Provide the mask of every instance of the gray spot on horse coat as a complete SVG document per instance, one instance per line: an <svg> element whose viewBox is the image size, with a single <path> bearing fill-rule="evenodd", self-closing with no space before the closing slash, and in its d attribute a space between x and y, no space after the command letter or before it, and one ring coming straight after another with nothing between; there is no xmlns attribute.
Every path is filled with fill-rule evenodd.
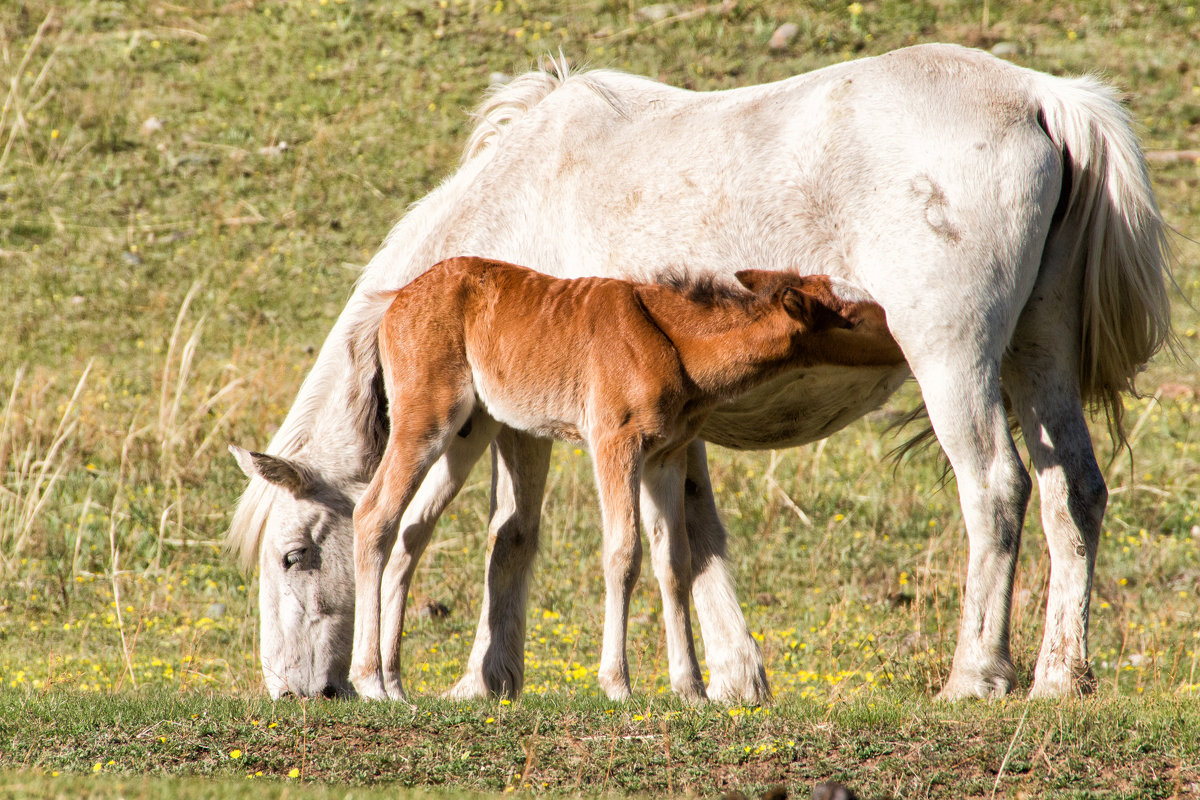
<svg viewBox="0 0 1200 800"><path fill-rule="evenodd" d="M961 239L961 234L950 220L948 215L949 205L945 194L942 188L928 176L921 176L914 179L910 185L911 192L919 198L924 198L924 219L931 229L941 237L951 244L957 244Z"/></svg>

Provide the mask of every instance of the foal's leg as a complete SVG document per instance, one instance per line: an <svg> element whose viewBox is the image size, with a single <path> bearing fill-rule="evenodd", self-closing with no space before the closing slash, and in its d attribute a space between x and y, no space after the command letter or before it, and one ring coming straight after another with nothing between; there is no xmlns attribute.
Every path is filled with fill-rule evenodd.
<svg viewBox="0 0 1200 800"><path fill-rule="evenodd" d="M627 437L614 436L590 442L600 497L603 522L603 561L606 591L604 630L598 680L610 699L619 700L629 698L631 691L626 649L629 601L640 569L641 559L641 543L638 530L639 501L638 492L642 456L639 443Z"/></svg>
<svg viewBox="0 0 1200 800"><path fill-rule="evenodd" d="M766 677L762 653L747 627L735 590L726 555L727 534L719 518L707 469L704 442L694 439L687 447L687 467L684 494L685 520L691 556L692 595L704 644L705 658L710 675L707 693L710 700L757 704L769 701L771 696Z"/></svg>
<svg viewBox="0 0 1200 800"><path fill-rule="evenodd" d="M380 643L381 617L381 585L384 569L395 544L401 553L420 553L428 541L429 527L409 528L397 544L397 528L429 469L442 454L455 433L467 419L473 405L473 397L460 397L457 402L437 403L432 391L423 403L407 403L405 393L392 394L392 403L403 408L405 413L393 414L388 444L379 467L354 511L355 609L353 649L349 676L358 694L366 698L381 699L388 697L383 682ZM401 616L407 590L405 586L401 588ZM415 563L415 557L405 572L409 578ZM402 689L397 685L398 696L403 697Z"/></svg>
<svg viewBox="0 0 1200 800"><path fill-rule="evenodd" d="M385 690L391 699L404 699L401 670L401 648L407 598L414 570L444 509L457 494L482 452L496 435L499 425L480 409L475 411L461 430L467 434L452 436L445 453L429 471L401 520L399 537L388 560L382 583L381 650Z"/></svg>
<svg viewBox="0 0 1200 800"><path fill-rule="evenodd" d="M516 696L523 688L525 624L529 584L538 543L540 513L553 443L503 426L493 442L492 477L492 508L481 615L464 675L446 695L457 699L497 695Z"/></svg>
<svg viewBox="0 0 1200 800"><path fill-rule="evenodd" d="M687 457L686 450L681 449L665 461L645 466L642 478L641 514L643 526L650 541L652 564L661 590L672 691L691 701L705 699L705 691L696 655L690 617L691 559L684 517L683 495Z"/></svg>

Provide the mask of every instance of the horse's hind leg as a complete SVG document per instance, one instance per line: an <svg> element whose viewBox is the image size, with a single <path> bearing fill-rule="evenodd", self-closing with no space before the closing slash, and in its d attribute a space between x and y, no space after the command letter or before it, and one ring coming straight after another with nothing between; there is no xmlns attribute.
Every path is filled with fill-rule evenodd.
<svg viewBox="0 0 1200 800"><path fill-rule="evenodd" d="M492 477L492 506L481 615L464 675L446 695L455 699L496 695L515 696L523 689L526 609L533 560L537 552L541 506L553 443L503 426L493 442Z"/></svg>
<svg viewBox="0 0 1200 800"><path fill-rule="evenodd" d="M1031 696L1057 696L1089 692L1094 686L1087 641L1091 586L1107 493L1102 473L1096 463L1073 372L1036 375L1026 370L1022 376L1006 380L1039 482L1042 521L1051 560L1051 569L1044 635L1035 672Z"/></svg>
<svg viewBox="0 0 1200 800"><path fill-rule="evenodd" d="M726 555L727 534L718 515L707 468L704 442L693 439L687 449L687 469L684 493L685 519L692 565L692 595L704 644L706 664L711 675L707 695L711 700L729 702L764 703L771 697L761 652L749 631L735 590Z"/></svg>
<svg viewBox="0 0 1200 800"><path fill-rule="evenodd" d="M1011 594L1024 516L1031 492L1031 480L1019 458L1011 438L1001 396L997 353L994 361L978 360L970 353L969 367L961 362L958 370L929 369L924 363L913 364L936 435L953 468L969 543L969 560L957 643L950 675L938 698L945 699L1002 695L1013 689L1016 680L1009 647Z"/></svg>
<svg viewBox="0 0 1200 800"><path fill-rule="evenodd" d="M446 451L429 471L401 520L400 532L384 573L382 585L381 650L384 686L391 699L403 699L401 667L401 649L407 597L415 566L430 538L433 529L445 508L457 494L482 452L495 437L500 425L478 408L456 435L450 438Z"/></svg>
<svg viewBox="0 0 1200 800"><path fill-rule="evenodd" d="M945 700L1003 695L1014 687L1016 678L1009 647L1011 595L1024 517L1033 484L1014 446L1003 401L1000 370L1011 333L1029 291L1021 277L1035 272L1041 248L1030 244L1021 252L1008 255L1010 270L1007 280L986 272L978 277L966 270L997 256L955 251L944 265L934 265L935 274L961 274L965 278L922 287L898 282L873 292L889 311L889 325L908 358L923 397L934 432L954 471L969 545L969 558L957 641L951 672L938 698ZM988 285L970 286L967 275ZM1032 232L1024 241L1039 241Z"/></svg>
<svg viewBox="0 0 1200 800"><path fill-rule="evenodd" d="M1038 477L1043 526L1051 559L1051 569L1044 636L1035 672L1031 696L1059 696L1090 691L1094 686L1087 641L1091 583L1108 491L1095 457L1082 406L1078 381L1080 321L1070 313L1081 307L1077 286L1068 278L1055 287L1056 242L1051 242L1037 291L1025 309L1004 367L1004 381Z"/></svg>

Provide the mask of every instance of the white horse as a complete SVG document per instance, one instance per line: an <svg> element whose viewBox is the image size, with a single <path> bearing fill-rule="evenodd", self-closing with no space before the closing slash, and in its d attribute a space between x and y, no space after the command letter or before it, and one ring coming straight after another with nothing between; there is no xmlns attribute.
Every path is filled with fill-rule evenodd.
<svg viewBox="0 0 1200 800"><path fill-rule="evenodd" d="M1031 693L1058 697L1092 687L1087 638L1091 582L1107 492L1085 421L1085 406L1103 407L1120 438L1121 398L1138 370L1169 338L1165 236L1136 137L1114 91L1095 80L1053 78L959 46L927 45L829 67L777 83L698 94L617 72L531 73L503 88L488 101L459 170L405 215L366 269L266 455L236 451L251 481L234 517L229 539L246 563L259 562L262 666L271 696L345 693L353 627L352 508L377 465L387 438L375 336L384 307L375 299L449 255L474 254L525 264L552 275L610 275L652 281L660 269L680 266L721 277L756 266L824 273L860 284L879 302L921 388L932 427L955 472L971 550L957 645L943 699L995 695L1015 687L1009 647L1010 595L1031 480L1013 444L1007 410L1019 421L1038 480L1051 566L1046 626ZM525 610L551 442L503 429L493 449L492 513L482 613L469 661L453 697L521 691ZM821 439L882 403L908 375L908 368L824 368L779 378L710 416L701 437L728 447L773 448ZM761 655L747 628L734 591L701 443L689 446L685 514L693 565L692 591L710 672L710 699L759 701L770 696ZM477 443L460 437L429 474L401 523L401 538L419 541L463 482ZM384 618L400 609L400 598L384 595Z"/></svg>

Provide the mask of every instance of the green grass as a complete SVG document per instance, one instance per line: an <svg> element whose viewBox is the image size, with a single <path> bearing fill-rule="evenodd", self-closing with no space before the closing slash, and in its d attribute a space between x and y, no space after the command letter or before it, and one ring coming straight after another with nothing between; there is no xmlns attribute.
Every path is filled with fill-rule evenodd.
<svg viewBox="0 0 1200 800"><path fill-rule="evenodd" d="M918 694L896 692L830 705L793 698L768 709L689 708L672 699L640 697L623 705L601 700L580 701L561 696L524 698L512 704L420 700L415 707L350 703L277 703L220 694L149 692L132 702L127 695L93 698L70 692L53 692L34 698L7 695L0 699L5 757L22 770L23 780L80 785L79 775L103 778L185 774L223 781L272 781L351 787L383 781L402 787L451 788L457 792L498 793L513 789L566 794L713 794L737 789L752 795L774 784L802 786L834 778L876 794L983 796L999 782L1043 797L1057 789L1076 797L1099 791L1111 797L1168 796L1196 791L1195 763L1200 754L1200 711L1161 699L1107 697L1086 702L935 706Z"/></svg>
<svg viewBox="0 0 1200 800"><path fill-rule="evenodd" d="M884 411L821 444L773 454L713 453L712 470L747 619L761 642L778 702L767 710L681 707L669 697L658 601L648 570L634 597L630 635L636 698L624 707L602 700L595 678L601 610L598 515L586 456L561 446L553 463L529 621L527 695L513 705L431 700L462 671L479 606L487 508L486 470L480 470L444 519L416 580L415 594L450 606L449 618L414 622L407 637L408 686L420 696L416 710L349 703L269 704L257 671L255 577L239 573L219 544L243 481L224 444L263 445L284 414L361 267L405 208L451 172L491 73L517 74L559 47L574 62L625 69L701 90L756 83L921 41L1016 44L1019 63L1056 73L1098 72L1124 88L1148 149L1195 149L1200 135L1200 72L1195 63L1195 5L987 2L987 30L979 3L798 4L764 1L691 15L691 2L654 24L628 3L468 2L73 2L55 6L37 0L0 7L0 271L7 311L0 342L0 793L21 797L332 796L393 796L396 785L441 791L613 794L752 793L779 782L801 796L817 781L841 778L870 796L1170 797L1200 794L1197 764L1200 625L1200 316L1183 300L1200 298L1200 219L1200 166L1182 161L1152 168L1160 203L1177 236L1176 319L1184 359L1158 358L1139 382L1147 397L1127 403L1134 456L1112 458L1099 421L1094 430L1112 492L1097 573L1091 641L1100 691L1086 702L931 705L952 653L967 548L953 482L942 487L932 453L892 466L886 422L916 399L911 386ZM1048 565L1034 495L1014 599L1013 650L1026 686L1040 639ZM769 52L765 41L784 20L801 29L789 50Z"/></svg>

